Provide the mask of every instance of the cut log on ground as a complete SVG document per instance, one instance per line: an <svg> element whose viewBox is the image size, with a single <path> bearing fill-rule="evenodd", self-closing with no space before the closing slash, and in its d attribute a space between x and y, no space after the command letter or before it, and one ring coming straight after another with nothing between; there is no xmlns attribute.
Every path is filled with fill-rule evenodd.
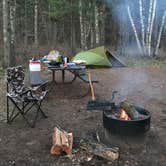
<svg viewBox="0 0 166 166"><path fill-rule="evenodd" d="M59 154L60 154L62 150L61 147L62 146L61 139L61 131L56 127L55 127L52 135L53 145L51 149L51 154L56 154L54 155Z"/></svg>
<svg viewBox="0 0 166 166"><path fill-rule="evenodd" d="M68 133L59 129L56 127L55 126L52 137L53 141L52 139L53 144L51 148L51 152L50 150L51 154L52 154L56 155L61 153L63 150L67 155L68 153L68 155L72 153L73 138L73 134L72 133Z"/></svg>
<svg viewBox="0 0 166 166"><path fill-rule="evenodd" d="M84 140L81 144L81 148L84 150L88 151L88 152L100 157L101 157L107 160L112 161L116 161L119 157L119 148L112 148L106 147L106 145L93 142L87 141Z"/></svg>
<svg viewBox="0 0 166 166"><path fill-rule="evenodd" d="M66 154L71 154L72 152L73 137L73 134L71 133L61 132L62 146L62 151L66 152Z"/></svg>

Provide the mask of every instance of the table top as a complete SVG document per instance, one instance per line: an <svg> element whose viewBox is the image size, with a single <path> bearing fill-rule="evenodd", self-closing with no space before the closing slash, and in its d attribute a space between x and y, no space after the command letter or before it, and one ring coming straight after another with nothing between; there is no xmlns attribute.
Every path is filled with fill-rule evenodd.
<svg viewBox="0 0 166 166"><path fill-rule="evenodd" d="M81 70L86 68L86 66L77 65L73 66L68 66L66 67L62 66L48 65L48 69L53 70Z"/></svg>

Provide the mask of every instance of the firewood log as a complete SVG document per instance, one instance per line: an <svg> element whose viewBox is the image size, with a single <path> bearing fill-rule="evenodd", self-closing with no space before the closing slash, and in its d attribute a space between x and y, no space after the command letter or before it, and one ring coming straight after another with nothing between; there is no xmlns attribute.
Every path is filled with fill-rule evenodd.
<svg viewBox="0 0 166 166"><path fill-rule="evenodd" d="M68 154L72 154L72 150L73 142L73 134L72 133L68 133L69 147L69 148L64 151Z"/></svg>
<svg viewBox="0 0 166 166"><path fill-rule="evenodd" d="M55 126L52 137L53 143L53 145L51 149L51 154L60 154L62 150L61 134L61 131L56 127Z"/></svg>
<svg viewBox="0 0 166 166"><path fill-rule="evenodd" d="M119 148L113 148L105 147L107 146L101 143L100 144L92 141L88 141L84 140L81 143L81 149L82 149L97 156L99 156L105 159L112 161L114 161L118 160L119 156Z"/></svg>
<svg viewBox="0 0 166 166"><path fill-rule="evenodd" d="M120 107L125 110L128 115L132 120L137 119L141 118L140 117L140 114L139 113L132 104L131 104L127 101L126 100L120 103Z"/></svg>
<svg viewBox="0 0 166 166"><path fill-rule="evenodd" d="M73 139L73 135L72 133L68 133L64 131L62 131L56 127L55 127L52 135L53 145L51 148L51 154L59 154L63 151L67 154L71 154L72 152Z"/></svg>
<svg viewBox="0 0 166 166"><path fill-rule="evenodd" d="M61 136L62 146L62 150L64 151L69 148L68 134L65 132L61 132Z"/></svg>
<svg viewBox="0 0 166 166"><path fill-rule="evenodd" d="M72 133L61 132L62 147L62 150L67 154L71 154L72 152L73 137Z"/></svg>

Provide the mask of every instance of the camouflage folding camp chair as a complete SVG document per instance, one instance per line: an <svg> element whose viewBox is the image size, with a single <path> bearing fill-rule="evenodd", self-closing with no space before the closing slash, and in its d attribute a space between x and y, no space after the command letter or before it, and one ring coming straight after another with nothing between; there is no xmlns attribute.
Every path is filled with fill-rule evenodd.
<svg viewBox="0 0 166 166"><path fill-rule="evenodd" d="M41 108L41 105L45 98L48 92L47 90L43 90L39 85L36 89L35 87L33 88L26 87L24 84L24 72L22 67L21 66L10 68L7 69L7 123L10 123L14 121L20 114L30 127L35 127L35 125L39 115L39 112L45 118L47 117Z"/></svg>

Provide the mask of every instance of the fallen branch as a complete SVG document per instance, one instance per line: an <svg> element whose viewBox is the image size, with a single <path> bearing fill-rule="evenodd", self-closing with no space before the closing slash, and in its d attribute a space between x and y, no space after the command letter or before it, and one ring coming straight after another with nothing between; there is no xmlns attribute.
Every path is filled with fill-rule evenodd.
<svg viewBox="0 0 166 166"><path fill-rule="evenodd" d="M80 148L87 151L89 153L91 153L95 155L103 158L107 160L114 161L116 161L119 157L119 148L112 148L106 147L106 145L99 143L101 144L94 142L92 142L84 140L81 143Z"/></svg>

